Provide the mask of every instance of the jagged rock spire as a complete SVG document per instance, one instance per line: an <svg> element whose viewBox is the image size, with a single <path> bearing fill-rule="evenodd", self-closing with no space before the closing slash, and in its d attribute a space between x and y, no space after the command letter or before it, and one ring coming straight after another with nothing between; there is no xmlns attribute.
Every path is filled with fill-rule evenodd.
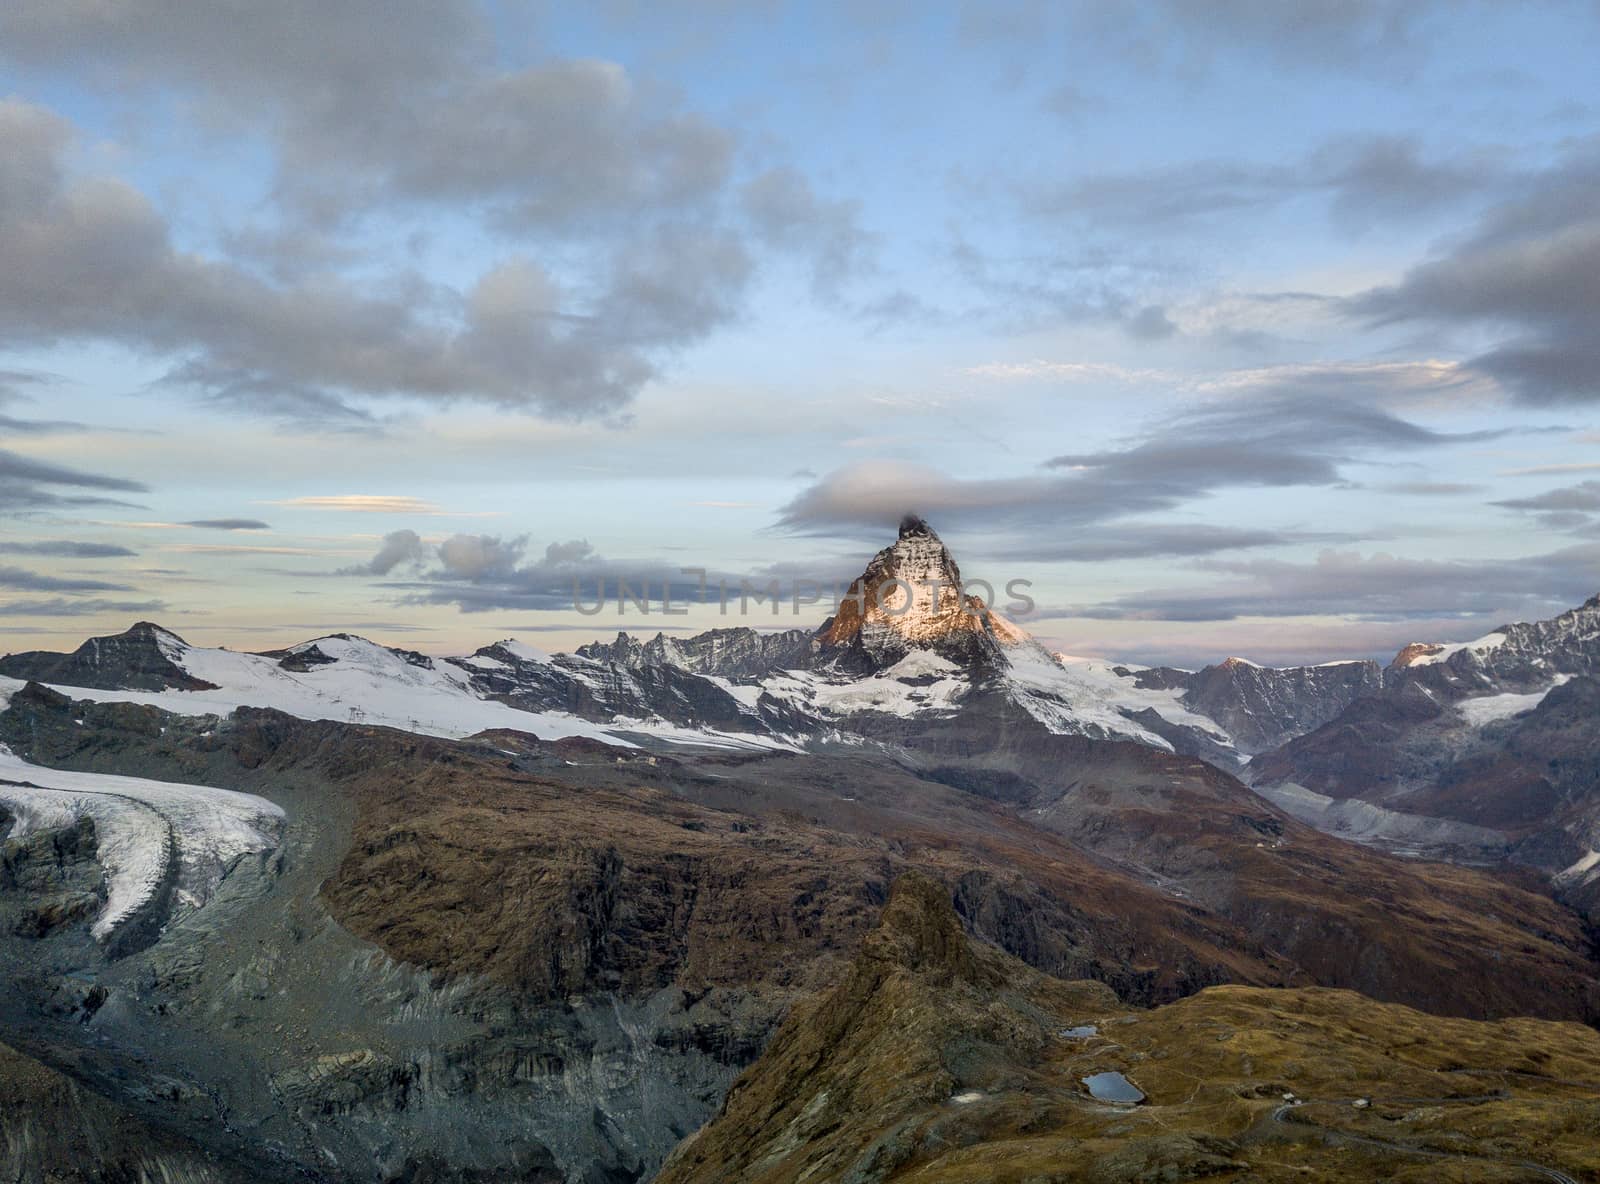
<svg viewBox="0 0 1600 1184"><path fill-rule="evenodd" d="M901 520L896 541L876 554L850 588L836 615L824 624L818 639L824 651L847 651L858 665L878 669L898 661L913 649L929 649L965 666L975 662L1005 665L1001 645L1024 639L1026 635L991 612L982 598L964 595L961 569L934 529L920 515L908 514Z"/></svg>

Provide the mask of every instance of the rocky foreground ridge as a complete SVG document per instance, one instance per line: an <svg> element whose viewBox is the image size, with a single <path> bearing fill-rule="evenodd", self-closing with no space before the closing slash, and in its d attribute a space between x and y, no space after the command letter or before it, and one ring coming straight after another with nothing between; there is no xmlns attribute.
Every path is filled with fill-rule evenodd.
<svg viewBox="0 0 1600 1184"><path fill-rule="evenodd" d="M1129 1011L1099 984L1065 982L1038 974L966 934L941 884L918 876L899 880L880 921L838 986L794 1011L760 1060L735 1083L715 1120L679 1146L658 1177L660 1184L789 1184L812 1180L941 1184L977 1180L1126 1182L1272 1179L1291 1164L1293 1178L1318 1181L1465 1179L1593 1179L1600 1171L1599 1035L1584 1027L1517 1020L1489 1024L1442 1020L1338 990L1217 987L1152 1011ZM1090 1086L1128 1091L1104 1100Z"/></svg>

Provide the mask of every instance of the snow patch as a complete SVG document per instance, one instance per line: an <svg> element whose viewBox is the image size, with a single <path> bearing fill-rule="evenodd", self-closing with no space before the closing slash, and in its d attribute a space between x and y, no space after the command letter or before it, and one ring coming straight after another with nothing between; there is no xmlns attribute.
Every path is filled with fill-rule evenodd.
<svg viewBox="0 0 1600 1184"><path fill-rule="evenodd" d="M1439 646L1432 652L1417 656L1408 663L1412 666L1420 666L1437 664L1445 661L1455 654L1464 651L1481 654L1498 648L1505 643L1506 637L1503 632L1497 631L1469 642L1444 644Z"/></svg>
<svg viewBox="0 0 1600 1184"><path fill-rule="evenodd" d="M1535 708L1546 698L1550 691L1570 680L1570 675L1562 675L1557 678L1550 687L1542 691L1524 694L1514 693L1505 693L1467 699L1458 704L1457 712L1472 727L1482 727L1491 723L1510 718Z"/></svg>
<svg viewBox="0 0 1600 1184"><path fill-rule="evenodd" d="M1094 735L1096 730L1107 735L1124 737L1171 752L1171 743L1129 717L1150 709L1170 724L1200 731L1220 746L1232 748L1232 741L1210 718L1191 711L1181 703L1182 690L1138 687L1133 675L1145 668L1093 658L1051 653L1034 643L1008 651L1009 678L1023 707L1053 731Z"/></svg>
<svg viewBox="0 0 1600 1184"><path fill-rule="evenodd" d="M1600 877L1600 852L1591 850L1576 862L1553 877L1553 882L1558 886L1567 888L1584 886Z"/></svg>
<svg viewBox="0 0 1600 1184"><path fill-rule="evenodd" d="M539 664L549 664L553 658L550 653L512 638L498 643L499 648L521 661Z"/></svg>

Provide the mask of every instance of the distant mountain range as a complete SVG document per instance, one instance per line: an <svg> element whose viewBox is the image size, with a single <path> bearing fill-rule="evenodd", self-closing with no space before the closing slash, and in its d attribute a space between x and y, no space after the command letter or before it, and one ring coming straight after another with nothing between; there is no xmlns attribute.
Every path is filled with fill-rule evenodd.
<svg viewBox="0 0 1600 1184"><path fill-rule="evenodd" d="M506 639L459 658L434 658L340 633L260 655L201 649L148 621L118 636L91 639L71 654L19 653L0 659L0 676L151 704L188 714L270 706L300 717L375 723L433 735L466 736L494 726L528 731L546 739L580 736L631 745L806 749L823 742L893 743L912 721L979 720L1021 710L1054 735L1127 740L1203 759L1244 777L1279 806L1330 832L1407 851L1481 862L1510 854L1553 875L1574 867L1600 845L1600 805L1591 800L1600 747L1586 721L1600 687L1600 596L1548 622L1509 625L1469 644L1409 644L1387 667L1365 660L1271 669L1234 657L1195 672L1051 654L1014 624L971 597L961 597L961 570L933 529L909 517L894 542L872 558L838 613L816 630L717 629L687 638L618 636L555 655Z"/></svg>
<svg viewBox="0 0 1600 1184"><path fill-rule="evenodd" d="M1035 1081L1034 1054L1081 1063L1055 1023L1125 1024L1153 1049L1196 1022L1221 1031L1247 1022L1290 1042L1207 1071L1191 1054L1173 1069L1266 1122L1265 1102L1316 1053L1322 1090L1373 1089L1385 1062L1361 1041L1482 1041L1484 1071L1510 1072L1517 1040L1501 1029L1419 1037L1417 1013L1303 991L1330 987L1443 1016L1600 1022L1600 832L1600 598L1546 623L1509 626L1468 645L1409 645L1396 660L1271 669L1234 659L1194 672L1057 656L987 606L962 596L959 566L927 523L908 518L820 629L627 636L552 655L510 639L444 659L338 634L259 654L196 647L151 622L66 652L0 658L0 955L12 969L0 989L1 1095L32 1098L19 1139L89 1105L41 1067L66 1071L156 1149L130 1172L209 1180L632 1182L648 1178L677 1146L666 1179L800 1179L812 1157L867 1163L879 1141L961 1112L975 1141L1012 1141L1033 1098L1076 1106ZM1198 1142L1202 1111L1175 1110L1187 1141L1170 1149L1180 1166L1254 1163L1255 1148ZM1164 1178L1114 1137L1081 1167L1106 1180ZM1177 1076L1109 1058L1163 1099ZM848 1104L830 1092L854 1073L885 1086ZM1163 1008L1224 982L1257 992ZM1560 1028L1534 1026L1528 1047L1558 1048ZM845 1048L835 1016L877 1041ZM99 1164L92 1142L70 1145L77 1165Z"/></svg>

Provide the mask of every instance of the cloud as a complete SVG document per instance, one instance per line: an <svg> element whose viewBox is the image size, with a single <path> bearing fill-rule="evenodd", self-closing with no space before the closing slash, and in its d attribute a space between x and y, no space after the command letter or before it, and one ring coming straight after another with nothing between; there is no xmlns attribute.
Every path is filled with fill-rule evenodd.
<svg viewBox="0 0 1600 1184"><path fill-rule="evenodd" d="M1499 438L1504 431L1439 432L1360 401L1340 402L1317 396L1293 394L1206 402L1154 424L1144 434L1119 447L1055 457L1045 462L1048 473L964 481L927 467L891 461L863 462L834 471L807 487L780 510L778 528L804 534L858 533L890 526L906 513L919 513L938 523L988 532L1079 529L1092 524L1173 509L1220 489L1257 487L1334 486L1346 483L1343 468L1373 453L1421 450Z"/></svg>
<svg viewBox="0 0 1600 1184"><path fill-rule="evenodd" d="M39 592L57 592L76 593L83 592L134 591L129 585L79 578L50 576L11 566L0 566L0 587Z"/></svg>
<svg viewBox="0 0 1600 1184"><path fill-rule="evenodd" d="M126 492L145 492L148 487L139 482L80 471L48 462L35 460L0 448L0 513L85 505L128 505L132 503L97 494L63 493L52 487L64 487L69 490L96 490Z"/></svg>
<svg viewBox="0 0 1600 1184"><path fill-rule="evenodd" d="M137 552L118 545L62 540L39 540L26 542L0 542L0 553L23 554L82 559L93 559L137 556Z"/></svg>
<svg viewBox="0 0 1600 1184"><path fill-rule="evenodd" d="M614 414L626 406L667 356L700 340L733 316L752 265L735 233L698 222L662 220L620 234L601 254L596 273L578 288L526 257L505 258L459 292L411 276L363 284L323 272L292 282L270 282L250 269L176 248L164 220L139 191L116 179L68 177L64 158L76 137L64 119L37 107L10 99L0 103L0 346L46 347L68 342L109 341L177 359L166 379L206 398L259 413L340 424L371 417L351 401L406 396L444 401L474 399L570 420Z"/></svg>
<svg viewBox="0 0 1600 1184"><path fill-rule="evenodd" d="M1471 366L1506 386L1523 402L1537 407L1600 400L1600 212L1592 199L1600 180L1600 142L1589 142L1551 168L1531 178L1518 196L1501 204L1482 217L1473 232L1444 253L1409 270L1397 284L1373 289L1349 301L1351 313L1374 323L1424 322L1495 335L1497 343L1471 360Z"/></svg>
<svg viewBox="0 0 1600 1184"><path fill-rule="evenodd" d="M1070 220L1100 227L1149 230L1255 211L1306 196L1323 196L1335 223L1356 231L1378 222L1411 221L1448 206L1481 197L1488 190L1507 183L1511 173L1501 154L1481 152L1430 158L1416 139L1400 135L1334 138L1312 149L1297 162L1263 163L1229 159L1206 159L1123 173L1101 172L1072 181L1023 189L1023 209L1035 217Z"/></svg>
<svg viewBox="0 0 1600 1184"><path fill-rule="evenodd" d="M577 60L551 62L519 71L458 82L382 130L378 136L347 137L319 128L316 163L325 169L364 165L390 194L426 201L496 201L495 219L503 225L571 228L697 208L719 192L730 171L732 136L705 119L679 109L662 92L642 92L623 67L609 61Z"/></svg>
<svg viewBox="0 0 1600 1184"><path fill-rule="evenodd" d="M90 431L90 425L77 421L23 419L0 413L0 431L23 435L41 435ZM30 371L0 370L0 407L17 402L32 402L32 398L21 391L23 387L48 385L59 381L57 376Z"/></svg>
<svg viewBox="0 0 1600 1184"><path fill-rule="evenodd" d="M1176 382L1180 380L1176 372L1158 369L1125 367L1112 363L1051 361L1036 359L1030 361L1010 363L1003 362L987 363L966 367L963 372L985 378L1008 381L1047 380L1072 381L1110 381L1128 383L1153 382Z"/></svg>
<svg viewBox="0 0 1600 1184"><path fill-rule="evenodd" d="M399 567L407 565L418 566L425 560L426 550L420 537L415 531L403 529L386 534L376 555L367 563L340 570L340 574L386 576Z"/></svg>
<svg viewBox="0 0 1600 1184"><path fill-rule="evenodd" d="M508 538L490 535L459 533L428 549L412 531L399 531L387 536L377 555L369 563L341 570L341 575L390 575L405 567L415 568L415 576L389 584L406 604L456 604L464 613L498 610L574 610L575 604L590 608L601 601L614 608L621 585L627 585L629 609L635 598L660 605L665 593L678 607L701 597L700 576L667 559L615 560L602 557L586 539L553 542L531 558L527 536ZM718 579L727 580L736 597L741 577L712 572L706 576L714 602ZM753 586L764 587L765 580L752 576Z"/></svg>
<svg viewBox="0 0 1600 1184"><path fill-rule="evenodd" d="M1336 532L1289 531L1185 522L1156 523L1122 522L1112 526L1072 531L1069 535L1038 539L1017 540L1017 544L990 548L1000 557L1041 562L1103 562L1141 558L1205 556L1227 551L1312 543L1354 542L1358 536Z"/></svg>
<svg viewBox="0 0 1600 1184"><path fill-rule="evenodd" d="M187 527L233 531L245 531L270 530L270 524L257 519L243 518L223 518L217 519L188 520L180 524Z"/></svg>
<svg viewBox="0 0 1600 1184"><path fill-rule="evenodd" d="M307 496L272 501L267 504L287 507L345 512L435 515L447 513L434 504L414 497L398 495L380 495L353 494L347 495Z"/></svg>
<svg viewBox="0 0 1600 1184"><path fill-rule="evenodd" d="M371 206L402 201L488 205L501 225L580 230L697 208L717 196L729 172L733 141L728 132L680 106L673 93L641 84L616 62L550 59L521 70L495 69L495 32L481 7L463 0L354 0L336 7L295 0L231 11L176 5L153 11L137 5L19 0L0 17L0 49L26 70L61 69L121 91L186 89L205 98L204 115L213 122L275 131L279 197L317 220L334 220Z"/></svg>
<svg viewBox="0 0 1600 1184"><path fill-rule="evenodd" d="M1244 561L1200 560L1193 569L1230 578L1220 584L1138 592L1101 604L1052 611L1048 615L1148 621L1223 621L1246 617L1327 616L1379 620L1496 614L1540 616L1578 604L1600 590L1600 544L1587 544L1514 560L1428 560L1382 553L1364 557L1356 552L1325 550L1313 563L1299 564L1267 559Z"/></svg>
<svg viewBox="0 0 1600 1184"><path fill-rule="evenodd" d="M1466 495L1479 491L1484 487L1470 483L1450 482L1408 481L1387 483L1379 487L1385 492L1407 496L1432 497L1450 497Z"/></svg>
<svg viewBox="0 0 1600 1184"><path fill-rule="evenodd" d="M1600 480L1592 480L1527 497L1503 500L1492 504L1508 508L1529 511L1600 511Z"/></svg>
<svg viewBox="0 0 1600 1184"><path fill-rule="evenodd" d="M1125 327L1128 333L1138 341L1158 341L1175 335L1178 331L1178 327L1168 316L1163 307L1151 305L1143 308L1126 320Z"/></svg>
<svg viewBox="0 0 1600 1184"><path fill-rule="evenodd" d="M1137 8L1145 37L1144 51L1181 53L1187 69L1227 54L1237 54L1258 69L1263 53L1290 67L1369 71L1414 71L1426 58L1434 39L1430 35L1436 17L1460 9L1428 0L1314 0L1288 5L1269 0L1162 0ZM1121 24L1124 9L1115 10Z"/></svg>
<svg viewBox="0 0 1600 1184"><path fill-rule="evenodd" d="M507 540L489 535L457 534L439 544L437 551L445 579L462 579L474 582L506 579L512 575L526 545L526 536ZM559 545L553 544L546 557L565 561L568 557L558 553ZM584 558L591 552L587 544L581 544L582 550L571 558Z"/></svg>
<svg viewBox="0 0 1600 1184"><path fill-rule="evenodd" d="M768 170L745 184L740 195L744 212L761 238L774 247L806 256L810 261L813 290L824 299L836 298L841 287L873 267L871 255L876 240L859 226L859 203L852 201L830 201L818 197L805 177L791 166Z"/></svg>
<svg viewBox="0 0 1600 1184"><path fill-rule="evenodd" d="M160 549L167 552L181 554L222 555L251 554L317 556L327 555L327 551L305 547L240 545L226 544L165 544Z"/></svg>
<svg viewBox="0 0 1600 1184"><path fill-rule="evenodd" d="M1501 476L1532 476L1565 474L1581 472L1600 471L1600 462L1552 464L1505 470L1501 471Z"/></svg>
<svg viewBox="0 0 1600 1184"><path fill-rule="evenodd" d="M1047 462L1050 467L1091 472L1113 485L1157 481L1204 490L1226 486L1331 485L1341 481L1340 467L1360 452L1491 440L1507 434L1502 430L1449 433L1438 432L1360 402L1335 402L1304 395L1281 396L1214 404L1176 416L1161 432L1124 449L1058 456Z"/></svg>
<svg viewBox="0 0 1600 1184"><path fill-rule="evenodd" d="M1405 403L1450 406L1469 398L1494 398L1500 389L1489 377L1460 362L1432 358L1400 361L1314 361L1193 373L1169 369L1128 367L1113 363L1036 359L1020 362L994 362L965 367L963 373L999 382L1049 381L1159 386L1183 393L1238 397L1317 397L1344 401L1357 400L1391 406Z"/></svg>
<svg viewBox="0 0 1600 1184"><path fill-rule="evenodd" d="M0 617L19 616L73 617L107 614L122 614L146 616L162 612L167 608L166 602L159 600L135 601L119 601L103 599L72 600L61 598L51 599L16 600L0 602Z"/></svg>
<svg viewBox="0 0 1600 1184"><path fill-rule="evenodd" d="M1580 534L1591 534L1600 528L1600 518L1595 517L1600 511L1600 480L1592 480L1526 497L1501 500L1491 504L1531 515L1541 527L1552 530L1569 531Z"/></svg>

